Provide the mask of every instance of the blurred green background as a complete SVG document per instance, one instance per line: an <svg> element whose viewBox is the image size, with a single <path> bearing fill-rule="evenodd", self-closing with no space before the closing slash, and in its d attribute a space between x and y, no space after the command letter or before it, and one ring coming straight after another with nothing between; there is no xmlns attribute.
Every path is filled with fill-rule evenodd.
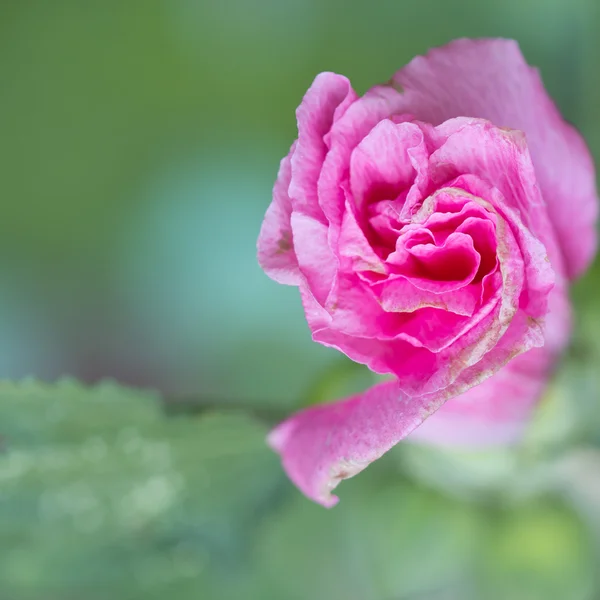
<svg viewBox="0 0 600 600"><path fill-rule="evenodd" d="M288 483L274 455L264 446L265 422L225 406L286 412L315 394L330 396L363 381L336 353L311 343L296 290L273 284L256 265L255 243L279 162L295 136L295 108L317 72L331 70L349 75L359 93L387 78L414 55L458 37L499 36L517 38L528 61L539 67L549 91L600 159L600 6L596 0L371 0L265 0L7 1L0 3L0 181L4 208L0 224L0 377L23 383L0 385L0 600L152 598L315 600L507 600L600 598L600 405L597 366L600 359L600 270L595 268L576 286L577 330L573 344L524 443L518 449L480 454L442 453L406 443L341 489L342 504L331 512L309 503ZM218 409L196 415L164 415L156 392L136 392L133 387L156 390L165 398L209 398ZM49 385L65 374L90 385L108 378L119 382L86 387L68 379Z"/></svg>

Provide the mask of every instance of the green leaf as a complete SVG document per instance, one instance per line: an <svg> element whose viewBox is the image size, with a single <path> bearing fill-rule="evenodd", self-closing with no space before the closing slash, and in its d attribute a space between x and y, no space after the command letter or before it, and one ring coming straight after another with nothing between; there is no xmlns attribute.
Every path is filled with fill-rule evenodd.
<svg viewBox="0 0 600 600"><path fill-rule="evenodd" d="M591 562L586 537L576 519L561 509L538 504L498 510L451 500L401 477L393 460L383 459L348 483L343 502L330 512L306 500L286 479L277 458L264 444L265 428L245 415L210 413L198 418L165 415L157 394L127 389L109 383L89 388L68 380L50 386L31 381L20 384L0 383L0 430L4 446L0 458L0 578L3 596L12 600L100 600L116 598L162 600L166 594L178 599L319 600L383 600L401 598L453 598L464 600L519 598L579 598L591 581Z"/></svg>
<svg viewBox="0 0 600 600"><path fill-rule="evenodd" d="M299 496L265 523L257 543L254 568L264 578L266 589L271 590L275 598L289 600L321 599L372 600L411 598L435 598L440 591L449 590L461 595L480 542L481 516L478 510L446 499L432 492L418 488L386 470L374 466L358 478L348 481L343 501L332 510L324 510Z"/></svg>
<svg viewBox="0 0 600 600"><path fill-rule="evenodd" d="M514 511L508 511L498 517L493 526L489 540L482 555L482 563L479 571L480 597L492 600L565 600L586 600L593 597L595 565L588 536L582 524L574 515L563 508L545 503L535 503Z"/></svg>
<svg viewBox="0 0 600 600"><path fill-rule="evenodd" d="M227 598L230 575L244 572L253 531L288 487L275 455L264 445L265 429L242 414L210 414L200 419L165 417L156 394L127 389L108 383L88 389L70 380L47 386L33 381L20 384L0 383L0 431L4 450L0 457L0 578L5 598L70 598L159 597L167 589L196 590L212 598Z"/></svg>

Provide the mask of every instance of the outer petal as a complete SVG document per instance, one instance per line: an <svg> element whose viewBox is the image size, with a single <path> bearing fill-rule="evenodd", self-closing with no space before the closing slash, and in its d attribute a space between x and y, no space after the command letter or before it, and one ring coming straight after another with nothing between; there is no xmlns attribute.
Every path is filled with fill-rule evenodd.
<svg viewBox="0 0 600 600"><path fill-rule="evenodd" d="M291 177L291 156L294 152L297 143L293 143L290 153L281 161L279 172L273 190L273 198L263 221L257 244L258 256L258 262L267 275L279 283L291 285L298 285L301 280L301 276L296 255L294 249L290 220L292 211L291 201L287 192Z"/></svg>
<svg viewBox="0 0 600 600"><path fill-rule="evenodd" d="M394 86L405 89L403 111L412 113L418 118L436 125L452 117L463 116L486 118L498 126L521 130L525 132L540 187L547 205L565 260L569 277L574 278L583 272L593 257L597 243L595 225L598 212L598 203L593 162L583 139L575 129L564 121L556 107L547 94L537 71L527 65L516 42L502 39L467 40L461 39L416 58L393 77Z"/></svg>
<svg viewBox="0 0 600 600"><path fill-rule="evenodd" d="M304 97L296 112L298 128L298 136L297 147L291 157L292 174L289 191L294 211L298 211L317 220L326 222L318 201L317 184L328 149L324 139L329 132L335 120L340 118L347 109L356 99L356 95L346 77L332 73L325 72L318 75Z"/></svg>
<svg viewBox="0 0 600 600"><path fill-rule="evenodd" d="M257 244L259 264L272 279L283 284L298 285L302 278L294 248L294 243L290 221L292 211L297 211L320 222L325 222L317 196L317 183L327 150L324 140L334 122L341 117L357 97L346 77L332 73L321 73L315 79L297 110L298 140L293 144L289 154L282 160L273 191L273 199L266 213Z"/></svg>
<svg viewBox="0 0 600 600"><path fill-rule="evenodd" d="M441 394L415 399L402 395L395 380L376 385L365 392L338 403L318 406L296 414L273 430L269 437L269 443L281 456L284 467L289 477L306 496L327 507L335 506L339 499L330 493L341 480L354 476L396 444L422 422L445 399Z"/></svg>

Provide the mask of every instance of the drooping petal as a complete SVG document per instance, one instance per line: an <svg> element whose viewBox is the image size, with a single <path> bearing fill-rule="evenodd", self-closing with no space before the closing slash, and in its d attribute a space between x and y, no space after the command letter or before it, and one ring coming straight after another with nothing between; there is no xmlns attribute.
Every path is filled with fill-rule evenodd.
<svg viewBox="0 0 600 600"><path fill-rule="evenodd" d="M290 285L298 285L302 277L298 267L297 258L295 254L290 221L292 210L292 205L288 193L288 189L291 176L291 156L294 151L296 143L294 143L289 153L281 162L279 172L273 190L273 198L264 218L257 243L258 257L258 262L268 276L279 283Z"/></svg>
<svg viewBox="0 0 600 600"><path fill-rule="evenodd" d="M399 111L413 113L417 118L435 125L454 117L465 116L488 119L497 126L520 130L525 133L539 184L551 217L565 261L568 275L573 279L583 272L594 256L597 240L595 225L598 213L598 202L593 161L582 137L572 126L565 122L545 90L538 72L526 63L515 41L500 39L484 39L478 40L460 39L414 59L393 77L394 86L404 89L404 103Z"/></svg>
<svg viewBox="0 0 600 600"><path fill-rule="evenodd" d="M354 476L405 437L445 400L443 393L417 399L408 397L401 392L395 380L376 385L363 393L337 403L314 407L295 414L275 428L269 436L269 443L281 456L283 465L289 477L306 496L327 507L335 506L339 498L330 494L341 480Z"/></svg>
<svg viewBox="0 0 600 600"><path fill-rule="evenodd" d="M330 493L342 480L354 476L412 432L414 439L453 444L458 443L505 442L514 439L520 431L543 387L549 368L556 355L538 347L512 361L516 339L522 344L521 352L542 344L542 330L531 328L524 313L518 313L503 338L483 360L463 371L452 385L427 395L410 397L402 392L397 380L381 383L360 394L336 403L314 407L295 414L275 428L269 436L269 443L281 456L284 467L290 478L306 496L327 507L334 506L339 499ZM550 329L561 328L567 316L558 311L554 314L557 321Z"/></svg>

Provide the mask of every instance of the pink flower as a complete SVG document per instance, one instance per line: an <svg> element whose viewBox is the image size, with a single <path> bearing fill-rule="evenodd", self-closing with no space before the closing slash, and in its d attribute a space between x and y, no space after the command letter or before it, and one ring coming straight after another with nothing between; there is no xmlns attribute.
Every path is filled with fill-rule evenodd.
<svg viewBox="0 0 600 600"><path fill-rule="evenodd" d="M459 40L415 59L386 83L358 97L345 77L331 73L319 74L297 110L298 138L282 163L258 241L259 262L268 275L278 282L298 286L314 341L336 348L377 373L395 376L355 397L302 411L278 426L270 435L270 445L280 453L288 475L308 497L328 507L338 502L330 493L340 480L355 475L415 429L414 437L442 444L504 443L516 439L570 335L569 281L583 272L595 254L597 203L594 168L583 139L562 118L545 91L537 72L526 64L515 41L491 40Z"/></svg>

